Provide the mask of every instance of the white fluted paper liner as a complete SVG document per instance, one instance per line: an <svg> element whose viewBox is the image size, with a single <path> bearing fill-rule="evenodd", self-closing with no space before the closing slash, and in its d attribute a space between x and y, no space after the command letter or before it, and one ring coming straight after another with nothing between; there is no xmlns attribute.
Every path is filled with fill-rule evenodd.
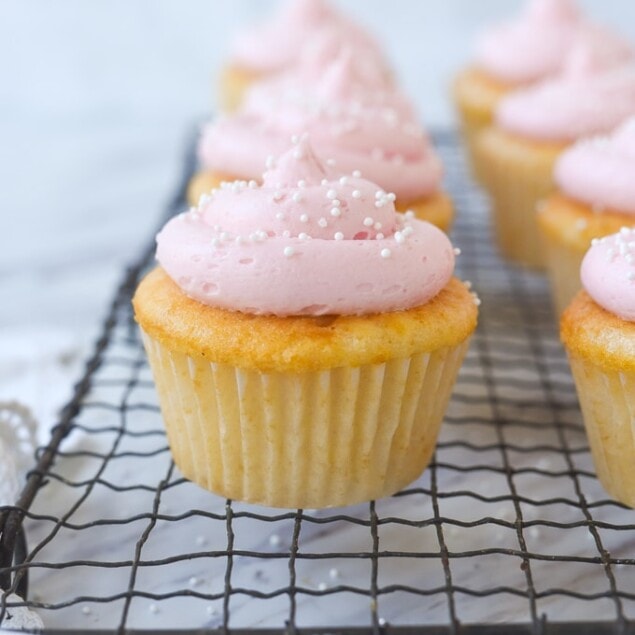
<svg viewBox="0 0 635 635"><path fill-rule="evenodd" d="M571 356L570 362L578 393L597 475L599 480L610 495L619 501L631 507L635 507L635 373L623 373L602 368L589 362Z"/></svg>
<svg viewBox="0 0 635 635"><path fill-rule="evenodd" d="M143 337L157 387L170 446L176 464L187 478L224 497L284 508L321 508L352 504L392 494L418 477L427 466L435 445L442 419L468 343L382 364L304 373L262 373L196 359L168 349L143 333Z"/></svg>

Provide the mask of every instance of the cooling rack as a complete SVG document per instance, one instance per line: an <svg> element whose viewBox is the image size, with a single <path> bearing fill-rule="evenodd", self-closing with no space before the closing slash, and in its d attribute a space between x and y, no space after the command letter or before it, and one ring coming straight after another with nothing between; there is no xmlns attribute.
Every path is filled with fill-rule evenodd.
<svg viewBox="0 0 635 635"><path fill-rule="evenodd" d="M628 621L635 615L635 519L632 512L609 500L595 478L571 377L559 341L544 279L504 264L492 250L486 200L470 180L456 136L441 132L434 137L447 169L446 185L458 208L453 240L461 248L458 275L471 281L482 299L480 323L458 381L433 462L421 479L391 498L343 509L280 511L223 500L183 480L170 459L151 377L130 310L130 296L153 257L152 243L126 273L114 299L93 354L46 447L41 447L17 506L0 508L0 625L10 629L12 610L24 606L37 610L51 634L75 631L102 633L149 632L164 629L182 633L318 633L473 634L594 634L634 632ZM183 210L185 184L194 167L191 144L183 180L166 214Z"/></svg>

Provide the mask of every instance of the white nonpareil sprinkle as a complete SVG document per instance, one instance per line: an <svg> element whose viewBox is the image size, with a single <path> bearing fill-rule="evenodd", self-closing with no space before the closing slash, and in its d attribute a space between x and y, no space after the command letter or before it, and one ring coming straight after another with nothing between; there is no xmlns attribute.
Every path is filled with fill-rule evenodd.
<svg viewBox="0 0 635 635"><path fill-rule="evenodd" d="M399 232L395 232L394 237L395 241L399 244L403 244L405 241L405 237L403 233L398 231Z"/></svg>
<svg viewBox="0 0 635 635"><path fill-rule="evenodd" d="M195 587L200 585L201 581L200 579L194 576L192 576L191 578L190 576L189 582L190 586Z"/></svg>
<svg viewBox="0 0 635 635"><path fill-rule="evenodd" d="M328 158L325 162L327 166L331 167L335 167L336 165L336 160L332 158Z"/></svg>
<svg viewBox="0 0 635 635"><path fill-rule="evenodd" d="M363 222L363 225L367 227L372 227L374 223L374 219L370 217L366 217Z"/></svg>
<svg viewBox="0 0 635 635"><path fill-rule="evenodd" d="M280 201L283 197L283 196L282 192L278 191L275 191L273 195L273 199L275 203L276 202Z"/></svg>
<svg viewBox="0 0 635 635"><path fill-rule="evenodd" d="M411 210L409 210L405 212L405 217L407 220L411 220L415 218L415 213Z"/></svg>
<svg viewBox="0 0 635 635"><path fill-rule="evenodd" d="M461 249L459 248L454 248L453 250L453 254L454 252L455 256L457 256L461 255Z"/></svg>
<svg viewBox="0 0 635 635"><path fill-rule="evenodd" d="M355 199L360 199L362 195L361 191L359 190L354 190L352 193L352 197Z"/></svg>
<svg viewBox="0 0 635 635"><path fill-rule="evenodd" d="M337 207L333 207L330 211L331 216L336 217L340 217L341 215L341 210Z"/></svg>
<svg viewBox="0 0 635 635"><path fill-rule="evenodd" d="M334 239L339 241L344 239L344 234L341 232L336 232L334 235Z"/></svg>
<svg viewBox="0 0 635 635"><path fill-rule="evenodd" d="M306 214L302 214L300 217L300 221L303 223L307 223L309 219L308 215Z"/></svg>
<svg viewBox="0 0 635 635"><path fill-rule="evenodd" d="M92 612L91 608L87 606L83 606L85 607L82 607L82 613L85 615L90 615Z"/></svg>
<svg viewBox="0 0 635 635"><path fill-rule="evenodd" d="M329 588L328 587L327 583L323 582L320 582L318 586L318 590L321 591L325 591Z"/></svg>
<svg viewBox="0 0 635 635"><path fill-rule="evenodd" d="M286 218L284 213L280 212L277 212L275 216L277 220L282 221L286 220L284 219Z"/></svg>
<svg viewBox="0 0 635 635"><path fill-rule="evenodd" d="M360 170L355 170L352 172L352 176L355 178L361 178L362 176L362 174Z"/></svg>
<svg viewBox="0 0 635 635"><path fill-rule="evenodd" d="M323 186L327 186L329 183L330 182L326 179L322 179L321 184Z"/></svg>
<svg viewBox="0 0 635 635"><path fill-rule="evenodd" d="M278 546L281 544L281 540L280 536L276 534L272 534L269 539L269 544L274 547Z"/></svg>
<svg viewBox="0 0 635 635"><path fill-rule="evenodd" d="M297 186L302 189L306 187L306 181L302 179L298 181Z"/></svg>
<svg viewBox="0 0 635 635"><path fill-rule="evenodd" d="M329 576L331 580L335 580L339 579L340 575L339 569L335 568L331 568L329 572Z"/></svg>
<svg viewBox="0 0 635 635"><path fill-rule="evenodd" d="M340 185L344 186L348 184L348 177L346 176L342 176L339 181Z"/></svg>
<svg viewBox="0 0 635 635"><path fill-rule="evenodd" d="M391 257L392 253L391 249L385 248L381 250L380 254L382 258L386 259Z"/></svg>
<svg viewBox="0 0 635 635"><path fill-rule="evenodd" d="M376 234L376 240L383 240L385 237L383 233L380 232Z"/></svg>
<svg viewBox="0 0 635 635"><path fill-rule="evenodd" d="M306 233L305 232L301 232L298 236L299 239L302 240L308 240L312 238Z"/></svg>
<svg viewBox="0 0 635 635"><path fill-rule="evenodd" d="M381 222L375 222L373 226L376 231L377 231L381 230L383 226Z"/></svg>
<svg viewBox="0 0 635 635"><path fill-rule="evenodd" d="M337 198L337 194L336 190L332 189L329 189L326 194L326 197L331 200L333 200Z"/></svg>
<svg viewBox="0 0 635 635"><path fill-rule="evenodd" d="M285 257L289 258L296 254L294 247L288 246L284 248L283 252Z"/></svg>
<svg viewBox="0 0 635 635"><path fill-rule="evenodd" d="M275 159L273 155L269 155L266 160L265 164L267 169L269 170L274 168L275 166Z"/></svg>
<svg viewBox="0 0 635 635"><path fill-rule="evenodd" d="M328 226L328 222L326 218L323 217L318 220L318 224L321 228L325 228Z"/></svg>
<svg viewBox="0 0 635 635"><path fill-rule="evenodd" d="M157 605L153 603L149 605L148 609L151 614L157 614L159 613L159 609Z"/></svg>
<svg viewBox="0 0 635 635"><path fill-rule="evenodd" d="M302 194L299 192L295 192L292 197L292 199L295 203L299 203L302 202L303 198Z"/></svg>

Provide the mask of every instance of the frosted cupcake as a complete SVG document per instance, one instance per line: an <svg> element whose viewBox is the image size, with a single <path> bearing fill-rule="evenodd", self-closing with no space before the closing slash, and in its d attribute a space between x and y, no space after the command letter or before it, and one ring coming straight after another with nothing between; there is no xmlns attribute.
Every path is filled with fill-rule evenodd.
<svg viewBox="0 0 635 635"><path fill-rule="evenodd" d="M201 171L190 185L189 198L192 204L222 181L235 179L258 180L267 157L279 155L287 146L292 134L308 132L318 155L345 173L357 171L395 197L398 211L412 210L418 217L446 230L450 227L453 211L450 199L442 190L442 166L423 130L412 103L381 73L362 66L350 50L344 50L336 61L326 65L313 61L299 72L290 73L257 85L249 93L240 112L219 119L205 128L199 148Z"/></svg>
<svg viewBox="0 0 635 635"><path fill-rule="evenodd" d="M595 241L583 261L581 275L584 290L579 293L564 314L561 323L561 336L568 353L580 401L598 478L611 496L630 507L635 507L635 443L633 433L633 422L635 418L635 230L624 228L618 233Z"/></svg>
<svg viewBox="0 0 635 635"><path fill-rule="evenodd" d="M609 137L599 137L580 142L563 154L556 165L555 176L558 192L549 198L541 208L538 220L543 239L555 305L560 315L580 289L579 273L582 260L593 239L616 233L622 226L635 226L635 118L632 118Z"/></svg>
<svg viewBox="0 0 635 635"><path fill-rule="evenodd" d="M393 203L377 185L355 175L345 175L320 162L303 139L269 168L261 183L240 181L224 184L197 208L170 221L157 237L159 267L143 280L135 295L134 306L157 386L171 450L184 476L223 496L278 507L327 507L351 504L391 494L418 477L430 459L450 393L478 315L473 295L453 276L454 252L448 238L434 226L396 213Z"/></svg>
<svg viewBox="0 0 635 635"><path fill-rule="evenodd" d="M562 70L563 59L573 44L578 29L582 21L580 13L572 0L529 0L518 17L490 27L478 37L473 63L459 74L454 83L453 92L469 154L472 158L476 134L493 122L496 108L503 97L514 90L534 84L556 75ZM478 164L474 164L475 169L478 177Z"/></svg>
<svg viewBox="0 0 635 635"><path fill-rule="evenodd" d="M536 204L556 190L553 175L555 164L562 152L580 138L608 133L635 112L635 65L630 48L618 46L614 41L593 38L571 52L564 74L533 88L517 92L505 98L497 109L495 125L480 133L477 144L482 181L491 197L497 239L503 254L514 262L534 268L544 268L544 256L536 220Z"/></svg>
<svg viewBox="0 0 635 635"><path fill-rule="evenodd" d="M239 106L248 87L258 81L293 68L308 47L316 45L317 40L325 53L324 44L328 41L330 54L333 58L344 44L351 47L361 59L365 59L368 63L389 73L387 63L376 40L357 24L337 11L324 0L287 0L279 12L268 21L246 30L235 39L231 52L231 60L222 71L219 88L219 102L223 112L232 112Z"/></svg>

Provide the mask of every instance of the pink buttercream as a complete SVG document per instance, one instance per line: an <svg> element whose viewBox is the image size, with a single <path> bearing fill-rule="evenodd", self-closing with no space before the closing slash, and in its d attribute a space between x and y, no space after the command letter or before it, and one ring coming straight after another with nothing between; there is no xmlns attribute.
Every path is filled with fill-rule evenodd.
<svg viewBox="0 0 635 635"><path fill-rule="evenodd" d="M157 258L167 273L187 295L205 304L253 314L296 315L361 314L402 310L424 304L438 294L452 277L455 254L446 235L430 224L396 213L393 196L356 174L346 176L319 161L304 137L277 161L271 160L261 186L243 181L227 183L215 191L196 208L168 222L157 238Z"/></svg>
<svg viewBox="0 0 635 635"><path fill-rule="evenodd" d="M584 288L594 301L608 311L626 321L635 321L635 229L623 228L619 233L594 241L583 261L581 271L581 277Z"/></svg>
<svg viewBox="0 0 635 635"><path fill-rule="evenodd" d="M492 27L483 33L476 43L476 64L488 73L503 81L515 84L532 83L557 73L561 68L564 55L574 41L577 29L581 21L579 12L572 0L531 0L518 18Z"/></svg>
<svg viewBox="0 0 635 635"><path fill-rule="evenodd" d="M248 179L257 178L267 156L281 154L286 149L291 134L308 132L319 157L333 160L342 173L360 169L366 178L395 193L400 200L413 201L438 191L442 175L441 164L424 134L413 106L381 72L371 72L348 50L344 50L336 60L324 68L287 73L257 85L250 91L240 112L220 119L205 128L199 148L199 158L206 169Z"/></svg>
<svg viewBox="0 0 635 635"><path fill-rule="evenodd" d="M635 112L635 62L630 62L612 70L600 72L588 70L590 66L588 59L583 63L584 56L576 55L569 70L558 78L529 89L518 91L503 99L496 113L497 124L503 129L514 134L539 141L570 142L582 137L608 133Z"/></svg>
<svg viewBox="0 0 635 635"><path fill-rule="evenodd" d="M635 116L609 137L600 137L582 141L564 153L556 165L555 178L560 189L570 197L583 202L600 210L607 208L618 211L635 215Z"/></svg>
<svg viewBox="0 0 635 635"><path fill-rule="evenodd" d="M233 45L232 58L237 65L261 72L277 72L294 66L305 47L326 30L331 34L331 46L338 46L344 42L362 55L371 57L380 65L385 65L379 46L372 36L352 21L335 10L324 0L287 0L283 9L268 22L256 26L240 35Z"/></svg>

